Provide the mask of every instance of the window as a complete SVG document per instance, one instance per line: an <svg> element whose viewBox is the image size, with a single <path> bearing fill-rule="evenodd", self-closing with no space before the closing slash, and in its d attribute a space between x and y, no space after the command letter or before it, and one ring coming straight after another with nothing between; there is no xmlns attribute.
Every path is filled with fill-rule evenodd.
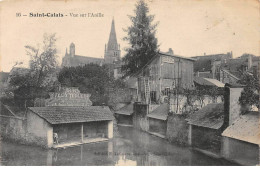
<svg viewBox="0 0 260 169"><path fill-rule="evenodd" d="M166 87L164 91L164 95L168 96L169 98L170 94L170 87Z"/></svg>
<svg viewBox="0 0 260 169"><path fill-rule="evenodd" d="M151 91L150 95L151 101L151 102L156 103L156 91Z"/></svg>

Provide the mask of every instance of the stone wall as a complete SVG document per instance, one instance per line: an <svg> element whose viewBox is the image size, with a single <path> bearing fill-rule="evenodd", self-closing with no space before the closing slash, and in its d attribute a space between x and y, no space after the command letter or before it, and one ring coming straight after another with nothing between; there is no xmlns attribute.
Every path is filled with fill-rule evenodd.
<svg viewBox="0 0 260 169"><path fill-rule="evenodd" d="M260 164L259 153L259 145L254 144L226 137L222 137L222 156L227 159L233 161L242 165L258 165Z"/></svg>
<svg viewBox="0 0 260 169"><path fill-rule="evenodd" d="M221 148L221 130L212 129L203 127L196 126L192 126L192 146L198 148L212 152L218 154L220 154Z"/></svg>
<svg viewBox="0 0 260 169"><path fill-rule="evenodd" d="M122 124L131 125L133 124L133 116L131 115L127 115L115 114L116 118L117 118L118 124Z"/></svg>
<svg viewBox="0 0 260 169"><path fill-rule="evenodd" d="M192 95L188 96L192 103L189 105L187 101L187 96L180 94L179 93L178 98L178 100L176 95L172 95L170 99L170 112L173 112L179 114L183 114L192 112L196 111L200 109L208 104L213 103L219 103L223 102L223 96L218 96L214 98L214 97L207 95L203 96L203 100L202 97L198 99L198 96Z"/></svg>
<svg viewBox="0 0 260 169"><path fill-rule="evenodd" d="M13 141L18 143L25 144L36 145L44 147L51 147L53 143L53 135L52 128L49 123L46 122L33 113L29 113L29 116L27 113L27 118L24 118L12 116L5 116L1 115L0 118L0 125L1 129L0 132L0 136L4 139L9 141Z"/></svg>
<svg viewBox="0 0 260 169"><path fill-rule="evenodd" d="M152 118L149 118L149 131L152 132L158 133L164 135L166 135L167 126L167 122L166 121Z"/></svg>
<svg viewBox="0 0 260 169"><path fill-rule="evenodd" d="M133 124L134 128L136 128L144 131L148 131L149 129L149 121L147 116L149 107L149 105L143 104L139 104L135 103L134 106L133 120Z"/></svg>
<svg viewBox="0 0 260 169"><path fill-rule="evenodd" d="M167 124L167 128L166 137L170 142L177 143L183 145L187 145L188 143L188 132L189 126L187 123L186 119L186 115L172 114L174 115L168 116Z"/></svg>
<svg viewBox="0 0 260 169"><path fill-rule="evenodd" d="M53 127L47 122L34 113L30 112L32 111L27 111L27 138L26 138L28 143L33 144L40 146L47 147L52 147L53 143Z"/></svg>
<svg viewBox="0 0 260 169"><path fill-rule="evenodd" d="M0 127L1 125L0 132L0 136L4 139L8 140L9 141L14 141L20 143L26 143L27 122L26 120L18 117L10 116L0 116Z"/></svg>

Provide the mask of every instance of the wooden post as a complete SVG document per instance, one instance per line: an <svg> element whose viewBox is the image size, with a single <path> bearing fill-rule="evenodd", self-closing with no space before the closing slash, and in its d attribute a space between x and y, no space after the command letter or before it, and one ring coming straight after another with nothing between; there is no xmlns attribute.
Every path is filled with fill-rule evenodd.
<svg viewBox="0 0 260 169"><path fill-rule="evenodd" d="M113 120L109 121L108 122L108 139L112 139L113 137Z"/></svg>
<svg viewBox="0 0 260 169"><path fill-rule="evenodd" d="M83 125L83 123L81 123L81 124L81 141L83 144L84 138Z"/></svg>
<svg viewBox="0 0 260 169"><path fill-rule="evenodd" d="M188 142L189 146L192 146L192 126L193 125L189 124L189 128L188 137Z"/></svg>

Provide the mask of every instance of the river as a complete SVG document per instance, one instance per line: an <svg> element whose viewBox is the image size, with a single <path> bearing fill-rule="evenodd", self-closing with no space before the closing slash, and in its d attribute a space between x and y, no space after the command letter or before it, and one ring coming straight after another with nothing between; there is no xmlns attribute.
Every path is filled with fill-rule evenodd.
<svg viewBox="0 0 260 169"><path fill-rule="evenodd" d="M188 147L183 147L169 143L165 140L151 135L150 134L127 127L119 127L119 136L107 142L93 143L64 149L52 150L47 150L42 148L3 142L0 147L0 165L7 166L15 166L19 165L21 166L30 165L43 166L47 165L62 166L106 166L122 165L155 166L161 165L166 166L207 166L236 165L225 160L212 158L198 152L192 150Z"/></svg>

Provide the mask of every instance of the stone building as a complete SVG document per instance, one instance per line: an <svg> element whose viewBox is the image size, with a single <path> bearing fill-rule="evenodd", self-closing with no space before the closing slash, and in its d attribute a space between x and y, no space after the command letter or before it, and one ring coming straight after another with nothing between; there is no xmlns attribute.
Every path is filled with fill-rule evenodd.
<svg viewBox="0 0 260 169"><path fill-rule="evenodd" d="M165 103L163 104L162 104L149 113L147 116L149 120L149 128L148 132L159 137L164 138L166 137L167 125L168 114L169 110L169 106Z"/></svg>
<svg viewBox="0 0 260 169"><path fill-rule="evenodd" d="M104 55L105 63L112 64L113 64L115 60L116 61L120 60L121 52L120 48L120 44L118 44L116 34L115 28L115 24L114 19L112 21L110 34L109 37L108 44L105 44L105 50Z"/></svg>
<svg viewBox="0 0 260 169"><path fill-rule="evenodd" d="M191 57L197 60L194 63L194 72L196 77L209 78L216 79L223 83L227 83L231 84L236 85L238 80L240 80L241 77L243 73L248 72L246 73L251 73L255 75L258 75L258 66L260 59L260 57L249 54L244 54L241 56L237 58L233 58L233 56L232 52L228 52L227 54L219 54L211 55L197 56Z"/></svg>
<svg viewBox="0 0 260 169"><path fill-rule="evenodd" d="M193 87L193 63L195 60L193 59L167 53L159 52L158 55L151 59L140 71L135 74L135 77L137 77L138 83L138 101L143 103L150 104L159 104L165 101L165 97L169 97L170 90L181 87L181 88L190 89Z"/></svg>
<svg viewBox="0 0 260 169"><path fill-rule="evenodd" d="M128 126L132 126L133 124L133 115L134 107L133 109L134 104L133 103L129 103L127 104L123 107L118 110L115 111L115 116L117 120L117 124L119 125Z"/></svg>
<svg viewBox="0 0 260 169"><path fill-rule="evenodd" d="M5 108L0 113L0 118L1 136L5 137L5 138L21 142L25 144L36 145L49 148L53 147L56 148L76 145L93 142L105 141L113 137L113 122L114 118L113 114L107 106L92 106L92 102L89 100L90 94L81 94L77 88L61 88L56 92L50 93L50 98L45 100L41 107L29 107L25 113L20 115L11 111L8 107L4 106L0 108ZM54 144L53 138L55 133L59 134L58 135L59 144Z"/></svg>
<svg viewBox="0 0 260 169"><path fill-rule="evenodd" d="M93 63L95 64L102 65L104 64L104 60L103 58L99 58L84 56L76 55L75 50L76 52L75 44L73 43L71 43L69 53L67 53L67 49L65 55L62 60L62 67L70 67L83 66L87 64Z"/></svg>
<svg viewBox="0 0 260 169"><path fill-rule="evenodd" d="M169 106L170 93L177 88L182 88L189 89L193 88L193 63L195 60L191 58L188 58L176 55L170 52L164 53L159 51L158 55L151 59L142 69L132 76L137 79L137 89L136 94L137 96L136 103L134 106L133 123L134 127L147 131L151 133L156 133L165 137L166 131L167 120L170 104ZM161 128L163 130L156 130Z"/></svg>
<svg viewBox="0 0 260 169"><path fill-rule="evenodd" d="M197 56L191 57L197 60L194 63L194 70L195 76L199 77L210 78L214 78L214 74L212 71L213 63L220 63L220 64L224 63L228 60L232 58L233 56L232 52L228 52L227 54L218 54L206 55L206 52L204 55L200 56Z"/></svg>
<svg viewBox="0 0 260 169"><path fill-rule="evenodd" d="M93 142L104 141L113 138L113 116L108 107L90 106L90 107L56 106L51 106L49 107L32 107L28 108L27 115L27 131L31 137L39 141L35 144L39 144L43 146L56 148L70 146L87 143ZM58 136L59 144L55 144L53 141L53 134L57 132Z"/></svg>
<svg viewBox="0 0 260 169"><path fill-rule="evenodd" d="M250 73L256 76L258 76L258 69L259 65L260 57L255 56L250 54L245 54L240 57L236 58L232 58L227 60L223 63L215 61L213 64L212 68L213 78L214 78L224 83L227 83L235 85L244 73Z"/></svg>
<svg viewBox="0 0 260 169"><path fill-rule="evenodd" d="M222 128L224 123L224 104L222 103L213 103L207 105L193 114L191 114L187 120L189 125L189 132L188 139L189 145L195 148L199 149L216 154L216 155L220 156L221 146L221 134L223 130Z"/></svg>
<svg viewBox="0 0 260 169"><path fill-rule="evenodd" d="M247 112L247 114L243 115L233 122L222 134L222 156L227 159L238 163L242 165L259 165L260 163L259 159L260 147L260 125L259 127L260 117L259 112Z"/></svg>
<svg viewBox="0 0 260 169"><path fill-rule="evenodd" d="M260 147L259 149L260 141L260 116L258 112L249 111L247 107L242 106L237 102L243 89L240 87L232 87L226 86L225 89L227 94L225 100L230 100L224 106L224 125L228 127L226 127L222 134L222 156L227 159L233 161L242 165L260 165L259 157Z"/></svg>
<svg viewBox="0 0 260 169"><path fill-rule="evenodd" d="M107 64L116 64L114 65L116 66L111 68L111 72L114 73L114 69L115 69L117 78L121 76L120 73L121 66L117 66L122 62L118 63L116 63L115 62L121 61L120 60L121 52L120 48L120 44L118 44L116 34L115 28L115 24L114 19L112 21L110 34L109 37L108 43L109 44L105 45L105 49L104 58L97 58L93 57L76 55L76 48L74 43L72 43L70 44L69 53L67 52L67 48L65 55L62 60L62 67L69 67L84 66L84 65L92 63L100 65Z"/></svg>

